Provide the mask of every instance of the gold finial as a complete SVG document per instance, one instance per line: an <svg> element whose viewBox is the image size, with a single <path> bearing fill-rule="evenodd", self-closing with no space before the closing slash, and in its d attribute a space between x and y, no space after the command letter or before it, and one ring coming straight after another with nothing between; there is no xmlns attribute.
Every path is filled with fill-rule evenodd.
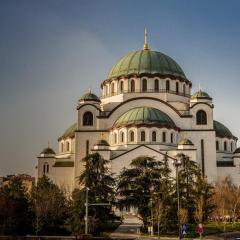
<svg viewBox="0 0 240 240"><path fill-rule="evenodd" d="M103 139L104 137L104 133L102 131L100 134L100 139Z"/></svg>
<svg viewBox="0 0 240 240"><path fill-rule="evenodd" d="M201 83L199 83L199 91L203 90L201 88Z"/></svg>
<svg viewBox="0 0 240 240"><path fill-rule="evenodd" d="M144 38L144 43L143 50L149 50L149 47L147 41L147 36L148 36L146 28L145 27Z"/></svg>
<svg viewBox="0 0 240 240"><path fill-rule="evenodd" d="M48 149L50 145L49 141L48 140Z"/></svg>

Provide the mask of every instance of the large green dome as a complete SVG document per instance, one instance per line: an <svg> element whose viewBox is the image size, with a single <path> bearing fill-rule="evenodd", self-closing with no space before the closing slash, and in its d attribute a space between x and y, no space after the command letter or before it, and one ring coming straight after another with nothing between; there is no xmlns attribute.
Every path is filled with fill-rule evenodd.
<svg viewBox="0 0 240 240"><path fill-rule="evenodd" d="M157 126L169 128L176 128L175 124L169 116L163 112L155 108L149 107L138 107L130 110L126 112L121 116L120 116L114 124L114 127L128 126L147 125Z"/></svg>
<svg viewBox="0 0 240 240"><path fill-rule="evenodd" d="M170 57L160 52L148 50L140 50L138 51L130 52L119 60L112 68L108 76L108 79L112 78L116 78L121 76L132 75L149 74L162 75L172 77L176 77L182 79L187 79L183 71L179 65Z"/></svg>
<svg viewBox="0 0 240 240"><path fill-rule="evenodd" d="M232 138L234 139L236 138L231 132L228 128L221 123L215 120L214 121L214 129L216 132L216 136L221 138L225 138L224 137L232 139Z"/></svg>

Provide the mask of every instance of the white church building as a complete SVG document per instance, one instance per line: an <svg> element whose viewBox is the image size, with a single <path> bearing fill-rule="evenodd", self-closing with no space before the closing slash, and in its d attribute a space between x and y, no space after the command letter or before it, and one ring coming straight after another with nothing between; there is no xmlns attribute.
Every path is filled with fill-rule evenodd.
<svg viewBox="0 0 240 240"><path fill-rule="evenodd" d="M179 153L185 154L200 165L202 172L210 182L215 182L218 178L229 175L236 184L240 184L240 148L237 148L237 139L227 127L214 119L214 110L213 99L205 92L200 90L193 94L191 93L192 83L185 75L180 66L170 57L160 52L149 49L146 39L143 49L126 54L112 67L106 79L101 82L101 98L90 92L79 98L77 109L77 117L76 122L66 130L58 140L58 150L56 154L50 147L45 149L39 154L36 170L37 179L46 174L54 183L65 188L70 192L78 186L77 178L84 169L83 158L90 153L99 152L105 159L110 160L111 171L117 175L124 167L129 167L131 160L139 156L147 156L154 157L160 161L164 158L164 154L174 157Z"/></svg>

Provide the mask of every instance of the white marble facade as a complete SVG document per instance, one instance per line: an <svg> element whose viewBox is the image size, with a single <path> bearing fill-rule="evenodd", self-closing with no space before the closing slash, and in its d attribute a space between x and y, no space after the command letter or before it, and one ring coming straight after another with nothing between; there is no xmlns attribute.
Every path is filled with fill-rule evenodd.
<svg viewBox="0 0 240 240"><path fill-rule="evenodd" d="M110 161L110 168L113 173L118 174L124 167L128 167L132 159L142 155L154 157L161 161L165 154L173 157L180 153L184 153L198 163L210 182L214 182L220 177L230 175L236 184L240 184L240 151L237 147L237 138L222 124L213 120L213 113L214 109L213 100L207 93L200 90L191 96L192 83L187 78L177 63L172 59L161 53L147 48L128 54L122 58L113 67L106 80L101 83L101 89L102 93L100 98L90 92L81 97L77 106L77 122L70 126L58 140L59 146L57 153L48 147L39 155L36 170L37 178L45 174L57 184L70 192L78 185L77 178L85 168L81 160L89 153L98 152Z"/></svg>

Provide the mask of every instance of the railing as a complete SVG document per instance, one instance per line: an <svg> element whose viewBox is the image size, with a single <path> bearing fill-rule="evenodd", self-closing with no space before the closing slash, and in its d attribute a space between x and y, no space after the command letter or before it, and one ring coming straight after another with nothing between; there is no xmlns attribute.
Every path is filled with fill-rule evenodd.
<svg viewBox="0 0 240 240"><path fill-rule="evenodd" d="M128 90L119 91L106 94L101 97L102 98L110 97L113 96L121 94L132 93L166 93L173 94L185 97L189 97L192 95L188 94L182 92L170 90L164 89L148 89L145 91L141 89L135 89L134 91Z"/></svg>

